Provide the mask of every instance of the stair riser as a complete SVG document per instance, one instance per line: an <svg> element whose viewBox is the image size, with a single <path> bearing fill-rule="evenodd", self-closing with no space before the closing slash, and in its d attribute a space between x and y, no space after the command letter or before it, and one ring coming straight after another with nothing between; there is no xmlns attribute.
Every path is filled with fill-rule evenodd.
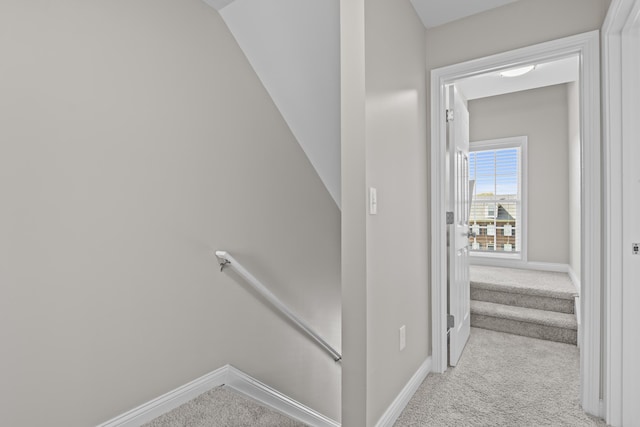
<svg viewBox="0 0 640 427"><path fill-rule="evenodd" d="M490 302L499 304L523 307L572 314L574 313L574 300L571 300L534 295L530 295L496 291L476 288L471 286L471 300Z"/></svg>
<svg viewBox="0 0 640 427"><path fill-rule="evenodd" d="M477 314L471 313L471 326L486 329L540 339L577 345L577 331L573 329L568 329L545 325L536 324L532 323Z"/></svg>

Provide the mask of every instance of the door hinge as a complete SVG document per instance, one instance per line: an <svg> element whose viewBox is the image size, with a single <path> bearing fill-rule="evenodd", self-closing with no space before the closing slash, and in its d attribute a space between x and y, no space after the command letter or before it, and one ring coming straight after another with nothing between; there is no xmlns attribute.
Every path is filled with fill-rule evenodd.
<svg viewBox="0 0 640 427"><path fill-rule="evenodd" d="M446 224L449 225L454 224L454 212L450 211L449 211L447 212L446 213Z"/></svg>
<svg viewBox="0 0 640 427"><path fill-rule="evenodd" d="M453 315L449 314L447 316L447 329L449 329L454 328L455 324L455 318Z"/></svg>
<svg viewBox="0 0 640 427"><path fill-rule="evenodd" d="M450 122L454 120L454 111L449 109L447 109L446 112L446 122Z"/></svg>

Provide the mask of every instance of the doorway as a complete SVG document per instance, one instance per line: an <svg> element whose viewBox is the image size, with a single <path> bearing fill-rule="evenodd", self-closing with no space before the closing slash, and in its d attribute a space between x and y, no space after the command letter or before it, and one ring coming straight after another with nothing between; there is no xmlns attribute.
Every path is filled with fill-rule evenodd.
<svg viewBox="0 0 640 427"><path fill-rule="evenodd" d="M582 241L580 257L581 295L580 319L583 330L581 347L580 374L582 387L581 402L585 411L596 416L601 416L600 371L601 344L600 339L600 184L600 150L599 63L598 32L591 32L438 69L432 71L431 93L432 99L431 167L432 205L432 246L431 250L433 371L444 372L447 368L447 282L446 195L445 186L447 181L446 154L446 87L459 80L487 73L516 68L534 63L543 63L573 56L579 57L580 131L580 148L582 153L581 214L580 236Z"/></svg>

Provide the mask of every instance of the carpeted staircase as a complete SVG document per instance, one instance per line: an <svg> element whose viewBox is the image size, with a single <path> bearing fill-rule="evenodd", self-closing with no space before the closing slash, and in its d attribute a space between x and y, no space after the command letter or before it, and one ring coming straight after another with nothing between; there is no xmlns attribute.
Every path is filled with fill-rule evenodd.
<svg viewBox="0 0 640 427"><path fill-rule="evenodd" d="M470 271L471 287L471 326L486 329L577 345L577 322L575 312L575 299L577 293L571 281L566 273L550 272L479 266L472 266Z"/></svg>

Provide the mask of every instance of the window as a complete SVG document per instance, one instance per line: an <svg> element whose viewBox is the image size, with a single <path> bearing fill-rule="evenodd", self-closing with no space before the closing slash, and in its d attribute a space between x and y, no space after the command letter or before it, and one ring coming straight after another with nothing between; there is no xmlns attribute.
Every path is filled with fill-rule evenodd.
<svg viewBox="0 0 640 427"><path fill-rule="evenodd" d="M490 205L486 205L486 209L487 215L486 213L487 218L495 218L496 216L495 209L495 205L493 204L488 204Z"/></svg>
<svg viewBox="0 0 640 427"><path fill-rule="evenodd" d="M526 260L526 152L527 137L515 137L496 140L476 142L470 143L469 170L471 196L470 227L474 236L470 237L471 256L508 258Z"/></svg>

